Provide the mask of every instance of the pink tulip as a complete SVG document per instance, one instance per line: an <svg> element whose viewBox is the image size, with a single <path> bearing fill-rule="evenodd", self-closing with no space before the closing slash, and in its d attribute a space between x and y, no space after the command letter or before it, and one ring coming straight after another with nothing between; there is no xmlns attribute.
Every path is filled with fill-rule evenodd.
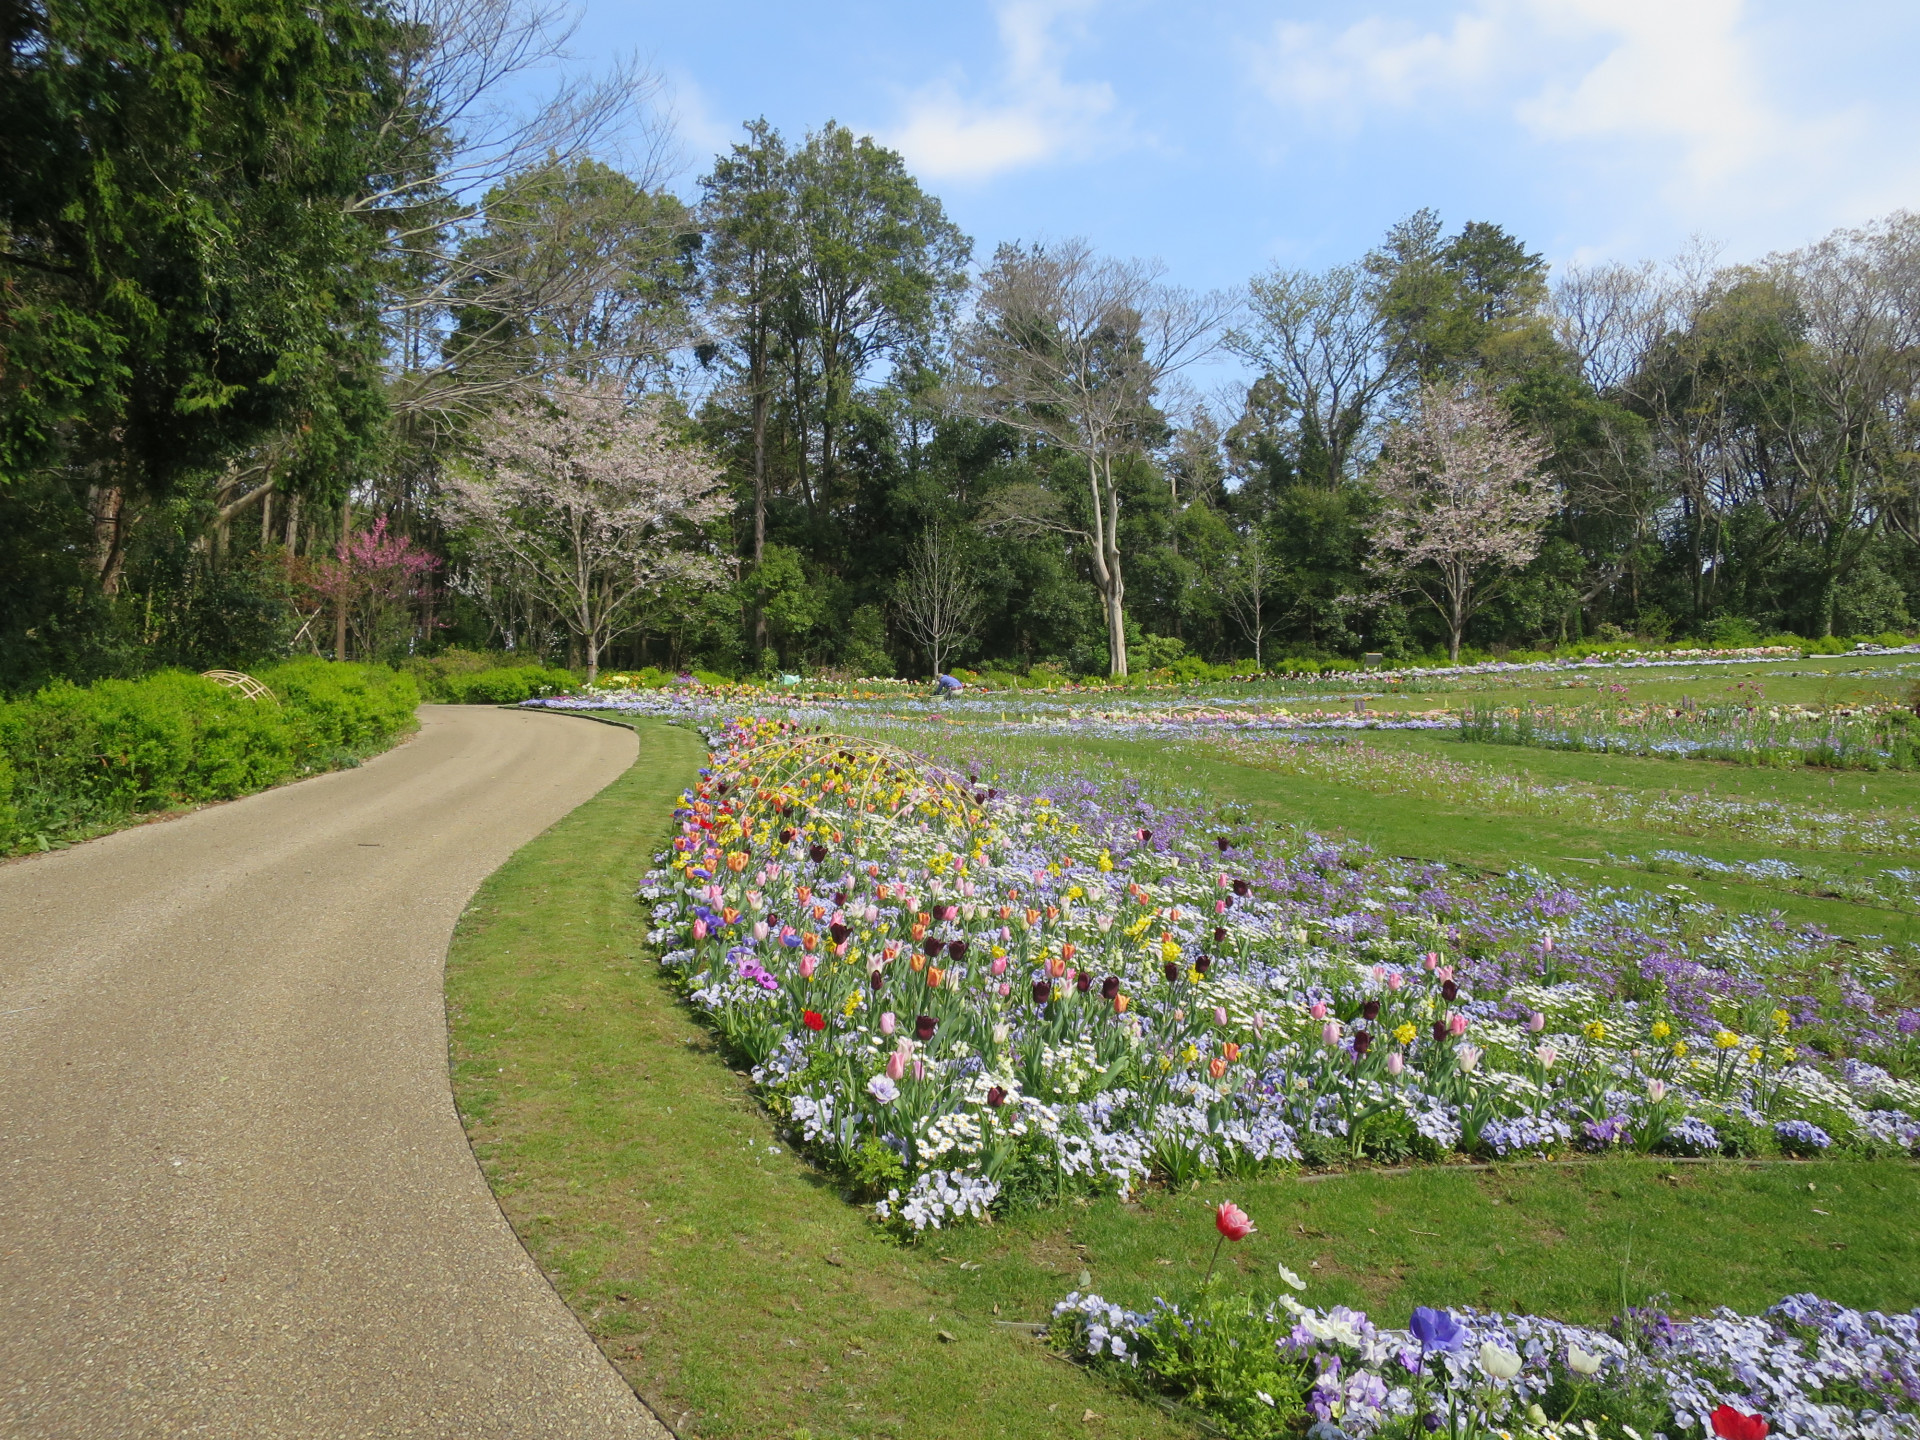
<svg viewBox="0 0 1920 1440"><path fill-rule="evenodd" d="M1228 1022L1228 1017L1227 1012L1224 1007L1215 1007L1213 1014L1215 1024L1219 1026L1225 1026Z"/></svg>
<svg viewBox="0 0 1920 1440"><path fill-rule="evenodd" d="M865 909L863 917L866 924L871 925L877 923L879 913L877 905L869 904Z"/></svg>
<svg viewBox="0 0 1920 1440"><path fill-rule="evenodd" d="M695 940L702 940L707 937L708 929L706 922L701 919L697 919L693 922L692 931Z"/></svg>
<svg viewBox="0 0 1920 1440"><path fill-rule="evenodd" d="M1450 965L1439 967L1435 972L1438 979L1444 982L1454 979L1454 967Z"/></svg>
<svg viewBox="0 0 1920 1440"><path fill-rule="evenodd" d="M997 992L1000 997L1004 998L1010 995L1012 987L1010 982L1002 981L997 988Z"/></svg>
<svg viewBox="0 0 1920 1440"><path fill-rule="evenodd" d="M1372 973L1373 977L1377 982L1385 979L1386 974L1385 967L1380 965L1376 965L1372 967Z"/></svg>
<svg viewBox="0 0 1920 1440"><path fill-rule="evenodd" d="M1341 1030L1338 1022L1330 1020L1323 1026L1321 1034L1324 1043L1330 1047L1339 1044Z"/></svg>
<svg viewBox="0 0 1920 1440"><path fill-rule="evenodd" d="M885 1069L887 1075L891 1080L899 1081L904 1077L905 1067L905 1058L900 1052L896 1051L887 1058Z"/></svg>
<svg viewBox="0 0 1920 1440"><path fill-rule="evenodd" d="M1224 913L1228 907L1226 902L1223 898L1215 901L1214 907L1217 914Z"/></svg>
<svg viewBox="0 0 1920 1440"><path fill-rule="evenodd" d="M926 1068L924 1060L916 1056L913 1062L913 1071L915 1080L924 1080L926 1076Z"/></svg>
<svg viewBox="0 0 1920 1440"><path fill-rule="evenodd" d="M944 919L950 922L956 919L958 914L958 907L955 905L947 905L942 912Z"/></svg>
<svg viewBox="0 0 1920 1440"><path fill-rule="evenodd" d="M1557 1059L1557 1050L1552 1044L1543 1044L1535 1050L1536 1057L1544 1069L1551 1069Z"/></svg>
<svg viewBox="0 0 1920 1440"><path fill-rule="evenodd" d="M810 979L816 973L818 962L817 957L811 954L806 954L801 958L799 969L802 979Z"/></svg>
<svg viewBox="0 0 1920 1440"><path fill-rule="evenodd" d="M1464 1035L1468 1027L1467 1017L1456 1012L1451 1015L1448 1020L1448 1029L1450 1034L1456 1038Z"/></svg>
<svg viewBox="0 0 1920 1440"><path fill-rule="evenodd" d="M1542 944L1543 951L1551 952L1554 948L1554 939L1550 934L1543 937Z"/></svg>
<svg viewBox="0 0 1920 1440"><path fill-rule="evenodd" d="M1390 1053L1386 1061L1386 1070L1389 1075L1397 1077L1402 1074L1404 1067L1404 1061L1400 1052L1395 1051Z"/></svg>
<svg viewBox="0 0 1920 1440"><path fill-rule="evenodd" d="M1308 1008L1310 1016L1315 1020L1326 1020L1328 1013L1328 1006L1323 1002L1316 1002Z"/></svg>
<svg viewBox="0 0 1920 1440"><path fill-rule="evenodd" d="M1439 956L1434 952L1427 952L1423 959L1424 968L1431 972L1436 969L1439 963Z"/></svg>
<svg viewBox="0 0 1920 1440"><path fill-rule="evenodd" d="M1530 1033L1538 1034L1542 1032L1546 1023L1545 1016L1539 1012L1532 1012L1528 1017L1527 1028Z"/></svg>
<svg viewBox="0 0 1920 1440"><path fill-rule="evenodd" d="M1232 1202L1222 1202L1216 1211L1216 1228L1225 1239L1237 1242L1245 1239L1255 1229L1248 1215Z"/></svg>
<svg viewBox="0 0 1920 1440"><path fill-rule="evenodd" d="M1217 875L1217 887L1221 889L1228 889L1230 883L1228 877L1224 872Z"/></svg>
<svg viewBox="0 0 1920 1440"><path fill-rule="evenodd" d="M1005 956L997 956L992 961L989 968L992 975L996 977L1004 975L1008 966L1008 962Z"/></svg>
<svg viewBox="0 0 1920 1440"><path fill-rule="evenodd" d="M1000 940L1004 943L1009 943L1011 940L1011 929L1004 925L1000 928L999 935Z"/></svg>
<svg viewBox="0 0 1920 1440"><path fill-rule="evenodd" d="M1403 977L1396 971L1387 977L1386 983L1388 988L1391 992L1398 992L1404 984Z"/></svg>
<svg viewBox="0 0 1920 1440"><path fill-rule="evenodd" d="M768 938L770 931L765 921L756 921L752 928L752 933L756 942L765 942Z"/></svg>
<svg viewBox="0 0 1920 1440"><path fill-rule="evenodd" d="M882 1034L890 1036L895 1033L897 1025L896 1015L892 1012L883 1012L879 1018L879 1027Z"/></svg>

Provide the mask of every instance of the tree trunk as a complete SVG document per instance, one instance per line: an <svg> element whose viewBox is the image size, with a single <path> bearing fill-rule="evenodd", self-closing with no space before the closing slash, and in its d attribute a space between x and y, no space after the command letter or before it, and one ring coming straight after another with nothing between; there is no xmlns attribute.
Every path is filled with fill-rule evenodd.
<svg viewBox="0 0 1920 1440"><path fill-rule="evenodd" d="M284 543L290 554L297 551L300 532L301 497L296 494L290 497L288 504Z"/></svg>
<svg viewBox="0 0 1920 1440"><path fill-rule="evenodd" d="M124 489L118 485L90 487L88 500L93 536L93 558L95 570L104 594L110 597L117 594L125 555L126 532L128 527Z"/></svg>
<svg viewBox="0 0 1920 1440"><path fill-rule="evenodd" d="M341 588L336 596L335 611L335 660L342 661L347 660L347 622L346 567L348 563L344 557L350 531L351 516L350 499L342 499L340 519L340 536L342 576Z"/></svg>
<svg viewBox="0 0 1920 1440"><path fill-rule="evenodd" d="M586 684L591 685L597 682L600 648L597 636L591 634L586 637Z"/></svg>
<svg viewBox="0 0 1920 1440"><path fill-rule="evenodd" d="M753 363L753 408L752 412L754 500L753 535L753 562L757 570L764 560L766 521L766 436L768 413L768 397L766 389L764 342L760 342ZM764 606L756 602L754 608L754 663L756 667L768 644L768 624Z"/></svg>

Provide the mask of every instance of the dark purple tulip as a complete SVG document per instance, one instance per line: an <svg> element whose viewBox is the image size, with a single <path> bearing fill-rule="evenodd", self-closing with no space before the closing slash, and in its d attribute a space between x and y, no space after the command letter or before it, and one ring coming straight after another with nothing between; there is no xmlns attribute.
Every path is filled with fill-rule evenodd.
<svg viewBox="0 0 1920 1440"><path fill-rule="evenodd" d="M929 959L939 955L943 942L936 937L928 936L923 942L923 950Z"/></svg>
<svg viewBox="0 0 1920 1440"><path fill-rule="evenodd" d="M1033 999L1036 1004L1045 1005L1052 1000L1053 988L1050 982L1044 979L1034 981L1032 988Z"/></svg>
<svg viewBox="0 0 1920 1440"><path fill-rule="evenodd" d="M1076 973L1075 982L1077 991L1082 994L1088 993L1091 988L1092 977L1089 972L1082 970Z"/></svg>
<svg viewBox="0 0 1920 1440"><path fill-rule="evenodd" d="M1227 937L1227 933L1224 927L1216 926L1214 932L1214 944L1221 945L1225 943Z"/></svg>
<svg viewBox="0 0 1920 1440"><path fill-rule="evenodd" d="M949 957L956 962L962 960L966 954L968 949L967 942L963 939L957 939L948 943L947 950Z"/></svg>
<svg viewBox="0 0 1920 1440"><path fill-rule="evenodd" d="M1433 1037L1436 1043L1444 1043L1447 1037L1447 1023L1443 1020L1434 1022L1432 1029Z"/></svg>
<svg viewBox="0 0 1920 1440"><path fill-rule="evenodd" d="M1179 967L1176 962L1168 961L1163 966L1163 972L1168 982L1172 983L1176 981L1179 975Z"/></svg>
<svg viewBox="0 0 1920 1440"><path fill-rule="evenodd" d="M1208 973L1213 962L1211 957L1203 953L1197 956L1194 962L1194 968L1203 975Z"/></svg>
<svg viewBox="0 0 1920 1440"><path fill-rule="evenodd" d="M1007 1097L1007 1093L1003 1088L996 1085L991 1087L987 1093L986 1100L990 1107L997 1108L1003 1105Z"/></svg>
<svg viewBox="0 0 1920 1440"><path fill-rule="evenodd" d="M1357 1031L1354 1037L1353 1047L1356 1057L1365 1057L1371 1048L1372 1040L1370 1032L1364 1031Z"/></svg>
<svg viewBox="0 0 1920 1440"><path fill-rule="evenodd" d="M828 853L826 845L816 843L809 847L809 854L812 860L817 863L824 861Z"/></svg>
<svg viewBox="0 0 1920 1440"><path fill-rule="evenodd" d="M1361 1015L1364 1020L1371 1022L1377 1019L1382 1006L1378 1000L1367 1000L1361 1007Z"/></svg>
<svg viewBox="0 0 1920 1440"><path fill-rule="evenodd" d="M915 1024L915 1036L922 1044L931 1039L937 1027L937 1021L934 1017L924 1014L917 1017Z"/></svg>
<svg viewBox="0 0 1920 1440"><path fill-rule="evenodd" d="M1237 878L1232 882L1231 887L1234 895L1243 898L1247 897L1250 893L1251 887L1245 879Z"/></svg>
<svg viewBox="0 0 1920 1440"><path fill-rule="evenodd" d="M789 844L796 838L796 831L791 828L783 828L779 833L781 844Z"/></svg>
<svg viewBox="0 0 1920 1440"><path fill-rule="evenodd" d="M1216 837L1216 843L1220 852L1225 853L1230 847L1230 842L1228 838L1224 836Z"/></svg>
<svg viewBox="0 0 1920 1440"><path fill-rule="evenodd" d="M1452 980L1448 980L1442 983L1441 992L1445 1001L1452 1002L1458 997L1458 984Z"/></svg>
<svg viewBox="0 0 1920 1440"><path fill-rule="evenodd" d="M1101 992L1105 1000L1112 1001L1118 994L1121 987L1121 982L1118 976L1108 976L1102 981Z"/></svg>
<svg viewBox="0 0 1920 1440"><path fill-rule="evenodd" d="M836 906L843 905L846 903L847 896L845 891L839 891L835 893L834 902Z"/></svg>
<svg viewBox="0 0 1920 1440"><path fill-rule="evenodd" d="M836 945L843 943L847 940L850 933L849 927L843 923L835 922L829 925L829 932Z"/></svg>
<svg viewBox="0 0 1920 1440"><path fill-rule="evenodd" d="M884 982L882 971L876 969L870 973L870 985L872 989L876 991L880 989Z"/></svg>

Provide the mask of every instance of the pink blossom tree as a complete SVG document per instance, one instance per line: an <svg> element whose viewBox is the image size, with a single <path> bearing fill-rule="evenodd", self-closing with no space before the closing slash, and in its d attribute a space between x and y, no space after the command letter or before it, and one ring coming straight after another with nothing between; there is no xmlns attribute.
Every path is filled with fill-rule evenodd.
<svg viewBox="0 0 1920 1440"><path fill-rule="evenodd" d="M725 579L724 567L702 528L722 512L721 468L703 453L675 437L657 400L634 405L618 385L561 378L551 382L543 396L503 411L479 443L475 463L450 477L445 505L450 519L463 529L477 561L548 604L584 647L589 683L597 678L600 656L610 642L640 625L649 603L672 581L715 586Z"/></svg>
<svg viewBox="0 0 1920 1440"><path fill-rule="evenodd" d="M1450 659L1458 661L1462 632L1471 617L1499 594L1513 574L1538 555L1543 529L1562 503L1558 487L1541 469L1548 446L1518 429L1493 399L1464 384L1433 383L1421 389L1413 418L1393 433L1371 478L1383 504L1371 530L1369 568L1392 587L1417 589L1439 611L1448 628Z"/></svg>
<svg viewBox="0 0 1920 1440"><path fill-rule="evenodd" d="M331 559L306 560L289 557L288 576L296 592L306 597L304 635L327 608L344 614L352 650L368 660L398 648L418 621L418 608L429 596L433 575L442 562L404 536L390 532L388 518L382 515L369 530L353 532L338 544Z"/></svg>

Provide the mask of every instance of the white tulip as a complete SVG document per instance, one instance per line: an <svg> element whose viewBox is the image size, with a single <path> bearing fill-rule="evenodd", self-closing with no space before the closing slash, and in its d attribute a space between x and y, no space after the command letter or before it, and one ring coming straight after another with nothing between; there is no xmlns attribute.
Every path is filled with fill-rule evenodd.
<svg viewBox="0 0 1920 1440"><path fill-rule="evenodd" d="M1489 1340L1480 1349L1478 1358L1481 1369L1491 1377L1500 1380L1508 1380L1517 1375L1524 1364L1519 1354L1503 1349Z"/></svg>

